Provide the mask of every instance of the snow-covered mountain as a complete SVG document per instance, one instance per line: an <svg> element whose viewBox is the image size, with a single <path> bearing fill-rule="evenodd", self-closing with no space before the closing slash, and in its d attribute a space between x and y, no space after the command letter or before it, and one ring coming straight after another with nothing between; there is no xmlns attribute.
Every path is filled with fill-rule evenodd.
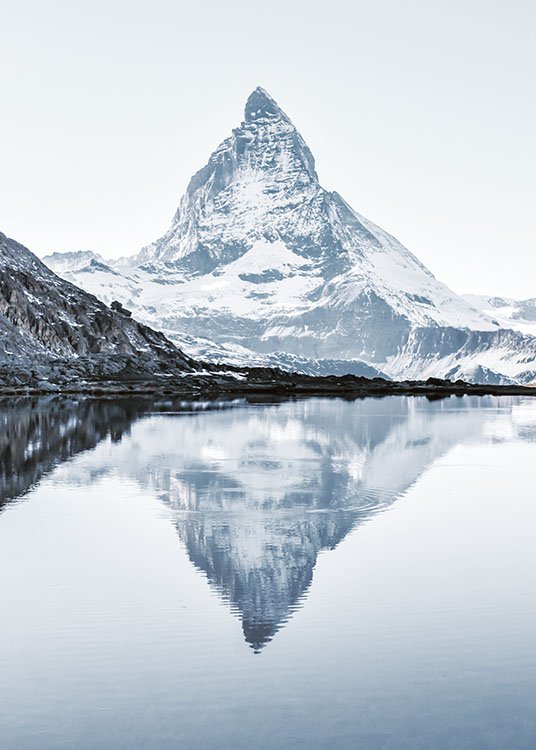
<svg viewBox="0 0 536 750"><path fill-rule="evenodd" d="M522 300L495 296L477 295L465 294L464 298L469 304L495 320L502 328L509 328L533 335L536 335L536 298L530 298Z"/></svg>
<svg viewBox="0 0 536 750"><path fill-rule="evenodd" d="M499 382L513 380L532 382L536 377L536 339L517 332L500 330L501 324L443 285L397 240L353 210L338 193L325 190L319 183L312 154L289 118L262 88L256 89L246 102L244 120L214 152L205 166L192 178L167 234L130 259L107 263L97 256L50 256L44 260L58 273L109 302L117 298L143 320L164 332L195 356L243 363L259 361L286 366L289 360L320 373L352 371L361 374L365 366L394 378L442 376Z"/></svg>
<svg viewBox="0 0 536 750"><path fill-rule="evenodd" d="M71 252L55 252L48 256L47 263L49 267L53 266L56 273L74 271L79 271L83 269L94 269L101 267L108 270L109 268L104 259L98 254L91 251L73 251Z"/></svg>

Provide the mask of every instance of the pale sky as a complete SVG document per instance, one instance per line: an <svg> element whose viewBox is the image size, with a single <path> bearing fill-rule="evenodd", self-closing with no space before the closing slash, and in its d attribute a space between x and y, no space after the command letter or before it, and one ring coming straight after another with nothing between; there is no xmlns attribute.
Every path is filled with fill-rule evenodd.
<svg viewBox="0 0 536 750"><path fill-rule="evenodd" d="M56 250L92 249L109 257L133 253L165 232L191 175L205 164L211 152L241 121L246 98L257 85L264 86L290 116L314 153L321 184L338 191L354 208L396 236L454 291L536 297L535 161L536 107L536 4L531 0L448 0L329 0L272 0L263 3L243 0L154 0L145 3L134 0L0 0L0 229L40 255Z"/></svg>

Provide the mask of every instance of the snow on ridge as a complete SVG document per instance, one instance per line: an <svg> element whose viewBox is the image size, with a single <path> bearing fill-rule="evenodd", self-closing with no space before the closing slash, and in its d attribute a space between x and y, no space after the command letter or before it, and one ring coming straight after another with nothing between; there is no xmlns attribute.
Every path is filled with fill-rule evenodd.
<svg viewBox="0 0 536 750"><path fill-rule="evenodd" d="M532 298L520 300L504 297L466 294L462 297L474 307L494 320L502 328L509 328L527 334L536 336L536 298Z"/></svg>

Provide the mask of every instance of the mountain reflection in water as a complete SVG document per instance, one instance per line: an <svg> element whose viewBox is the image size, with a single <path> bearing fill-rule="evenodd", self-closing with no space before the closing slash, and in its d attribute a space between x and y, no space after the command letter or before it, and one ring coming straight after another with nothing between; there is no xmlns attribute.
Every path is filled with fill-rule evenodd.
<svg viewBox="0 0 536 750"><path fill-rule="evenodd" d="M302 603L311 581L319 552L334 548L350 531L403 495L432 462L458 443L483 436L497 413L496 400L484 398L431 401L396 397L378 400L345 401L316 399L249 406L237 404L190 405L154 402L148 399L91 400L87 399L24 399L0 401L0 504L24 495L45 474L54 469L59 480L78 485L90 483L107 472L137 482L141 488L159 498L171 511L176 531L190 559L241 619L245 640L258 653ZM523 439L534 439L533 421L511 423Z"/></svg>

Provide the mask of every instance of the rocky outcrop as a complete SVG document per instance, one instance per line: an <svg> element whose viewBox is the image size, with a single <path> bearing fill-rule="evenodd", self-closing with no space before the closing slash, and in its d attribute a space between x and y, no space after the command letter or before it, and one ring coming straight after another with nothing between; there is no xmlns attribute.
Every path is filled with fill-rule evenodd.
<svg viewBox="0 0 536 750"><path fill-rule="evenodd" d="M99 299L57 276L25 247L0 233L0 369L11 369L23 381L33 378L46 379L48 370L72 370L72 378L122 370L125 366L145 372L158 372L163 369L171 371L189 371L195 367L194 362L162 334L134 320L120 304L111 309Z"/></svg>

